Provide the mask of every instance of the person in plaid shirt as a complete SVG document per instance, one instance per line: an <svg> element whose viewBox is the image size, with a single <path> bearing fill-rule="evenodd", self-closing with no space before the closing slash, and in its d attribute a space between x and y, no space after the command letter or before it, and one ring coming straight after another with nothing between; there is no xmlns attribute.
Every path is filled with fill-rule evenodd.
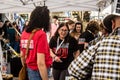
<svg viewBox="0 0 120 80"><path fill-rule="evenodd" d="M72 62L69 67L68 70L70 75L78 79L78 80L91 79L86 76L88 76L91 69L92 69L92 74L91 78L92 80L120 80L120 48L119 50L120 46L120 16L111 14L112 15L108 15L103 21L104 25L107 24L104 20L109 18L108 17L112 16L111 20L110 21L112 23L108 25L112 25L112 28L113 32L107 37L106 37L94 45L85 50L73 61ZM92 68L92 63L94 63L93 67ZM110 20L106 21L108 22Z"/></svg>

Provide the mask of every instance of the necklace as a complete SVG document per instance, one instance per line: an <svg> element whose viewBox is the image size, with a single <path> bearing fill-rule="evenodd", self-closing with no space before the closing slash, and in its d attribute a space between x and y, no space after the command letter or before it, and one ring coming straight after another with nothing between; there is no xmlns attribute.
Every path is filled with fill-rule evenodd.
<svg viewBox="0 0 120 80"><path fill-rule="evenodd" d="M54 52L58 53L57 52L60 48L64 41L64 38L60 44L59 45L59 40L60 40L58 36L57 40L57 44L56 51Z"/></svg>

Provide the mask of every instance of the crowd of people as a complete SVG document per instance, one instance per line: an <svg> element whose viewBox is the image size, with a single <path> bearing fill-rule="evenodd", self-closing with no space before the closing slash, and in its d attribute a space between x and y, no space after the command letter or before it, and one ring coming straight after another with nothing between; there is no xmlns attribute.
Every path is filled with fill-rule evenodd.
<svg viewBox="0 0 120 80"><path fill-rule="evenodd" d="M120 78L120 74L119 70L120 70L119 66L120 64L119 65L120 60L119 55L120 51L119 47L120 49L120 31L119 33L120 27L119 28L120 24L120 16L116 15L109 15L103 20L104 28L104 34L106 33L108 35L103 35L105 36L103 38L99 39L97 43L93 44L90 46L79 55L70 65L68 69L70 75L75 76L73 77L79 80L89 79L96 80L119 80Z"/></svg>
<svg viewBox="0 0 120 80"><path fill-rule="evenodd" d="M18 33L20 32L20 31L16 22L11 23L10 21L5 21L5 24L1 20L0 23L0 39L2 38L6 39L6 42L11 44L10 45L16 52L20 53L21 63L22 61L22 66L23 66L27 65L27 69L29 80L48 80L49 78L51 67L52 69L52 75L54 80L64 80L69 78L69 80L100 80L119 80L120 78L120 48L120 16L112 14L109 15L104 18L102 22L98 22L94 20L89 21L85 27L82 22L78 21L76 22L72 20L67 20L69 21L60 23L57 16L53 16L53 23L50 22L50 14L49 10L46 6L40 7L42 6L37 6L32 12L29 20L24 27L24 29L20 36ZM26 50L28 43L28 41L30 37L33 32L35 32L34 33L30 42L28 53L29 54L26 54Z"/></svg>

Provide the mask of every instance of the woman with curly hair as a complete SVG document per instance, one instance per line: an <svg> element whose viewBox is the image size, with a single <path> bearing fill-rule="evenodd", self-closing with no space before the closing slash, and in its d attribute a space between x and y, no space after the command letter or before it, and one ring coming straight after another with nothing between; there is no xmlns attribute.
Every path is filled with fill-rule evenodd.
<svg viewBox="0 0 120 80"><path fill-rule="evenodd" d="M21 56L22 65L24 66L24 63L26 63L27 67L28 74L29 80L48 80L47 68L49 68L51 64L52 60L51 61L50 55L49 46L47 42L46 31L49 31L49 26L50 20L49 11L46 6L40 7L42 6L39 6L35 8L31 14L29 24L28 22L28 26L23 32L21 38L21 54L22 58ZM25 57L26 47L30 34L32 33L34 29L38 29L34 34L30 42L29 51L29 52L27 56L26 60L25 62Z"/></svg>
<svg viewBox="0 0 120 80"><path fill-rule="evenodd" d="M99 23L96 21L90 21L87 25L87 26L85 30L85 32L84 32L80 35L79 42L77 42L81 45L79 46L80 48L80 52L82 52L86 47L89 42L96 38L97 33L98 35L99 29Z"/></svg>

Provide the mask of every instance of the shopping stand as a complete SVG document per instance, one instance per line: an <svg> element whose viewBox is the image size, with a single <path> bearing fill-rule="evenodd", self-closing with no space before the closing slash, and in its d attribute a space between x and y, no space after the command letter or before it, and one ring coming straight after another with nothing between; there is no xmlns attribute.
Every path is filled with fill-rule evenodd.
<svg viewBox="0 0 120 80"><path fill-rule="evenodd" d="M13 53L16 57L20 57L20 55L11 47L9 43L6 43L6 40L4 39L2 40L9 49L9 50L13 52Z"/></svg>
<svg viewBox="0 0 120 80"><path fill-rule="evenodd" d="M8 44L10 43L7 43L5 39L0 39L0 64L1 62L0 68L3 79L4 80L8 79L6 80L12 80L13 79L13 75L11 74L6 74L7 70L6 72L7 67L5 63L7 63L7 54L9 53L5 53L6 57L5 55L6 58L4 60L3 54L4 54L2 50L1 43L2 40L4 43L9 49L16 57L20 57L20 55ZM0 76L1 76L1 75L0 74ZM1 79L0 78L0 80L1 80Z"/></svg>
<svg viewBox="0 0 120 80"><path fill-rule="evenodd" d="M16 52L9 44L10 43L6 43L4 38L3 40L8 48L9 48L8 53L14 54L12 56L12 57L7 58L11 60L9 60L10 68L10 73L13 74L14 77L18 77L19 72L22 66L19 53ZM17 29L13 26L11 22L9 23L11 24L13 28L16 32L18 35L18 36L22 36L21 35ZM7 20L10 21L5 15L4 15ZM10 56L11 56L11 55L10 54Z"/></svg>
<svg viewBox="0 0 120 80"><path fill-rule="evenodd" d="M7 71L5 68L6 71L3 71L4 67L3 68L4 62L3 63L4 59L3 59L5 56L6 69L9 64L9 69L7 70L9 70L8 73L9 73L16 77L18 76L18 73L22 66L20 59L20 55L12 48L8 42L6 42L6 39L2 38L1 37L0 35L0 61L1 65L0 63L0 69L2 73L2 76L4 72L5 74ZM13 27L16 32L20 37L21 35L15 27ZM6 48L4 48L6 49L2 48L1 42L5 44ZM12 57L10 57L8 59L6 58L10 55L11 56L12 53ZM10 21L6 16L4 17L9 21ZM11 22L10 24L13 26ZM2 79L4 80L4 78Z"/></svg>

